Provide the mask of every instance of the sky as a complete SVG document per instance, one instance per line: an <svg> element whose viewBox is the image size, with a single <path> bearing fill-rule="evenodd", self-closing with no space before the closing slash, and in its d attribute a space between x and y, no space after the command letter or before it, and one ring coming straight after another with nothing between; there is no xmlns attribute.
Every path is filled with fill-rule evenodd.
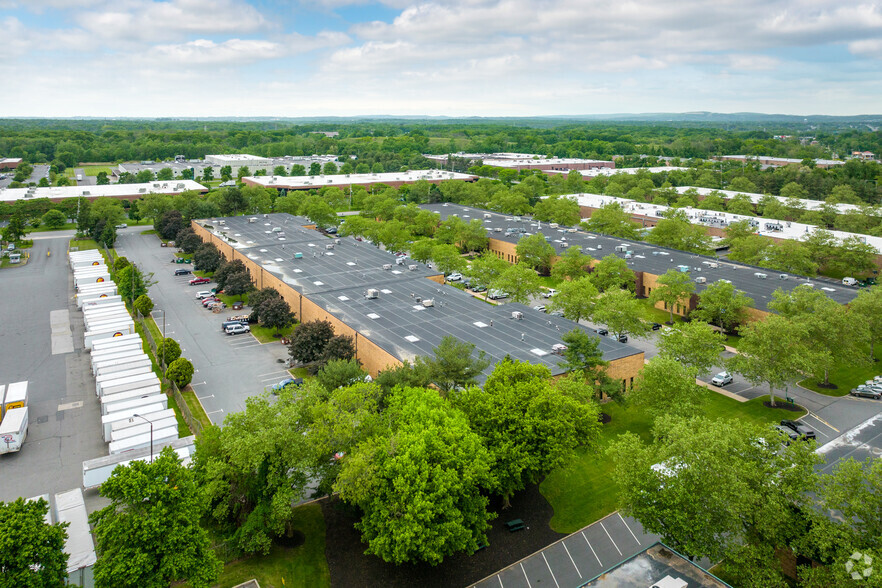
<svg viewBox="0 0 882 588"><path fill-rule="evenodd" d="M255 116L274 117L398 115L461 116L530 116L695 111L846 115L882 113L882 0L444 0L409 2L402 0L0 0L0 116L195 117Z"/></svg>

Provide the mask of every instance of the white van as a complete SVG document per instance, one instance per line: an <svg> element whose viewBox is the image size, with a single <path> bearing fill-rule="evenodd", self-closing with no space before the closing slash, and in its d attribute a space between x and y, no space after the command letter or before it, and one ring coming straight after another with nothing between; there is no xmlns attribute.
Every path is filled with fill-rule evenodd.
<svg viewBox="0 0 882 588"><path fill-rule="evenodd" d="M848 286L855 286L858 284L858 280L852 277L844 277L842 280L842 284Z"/></svg>

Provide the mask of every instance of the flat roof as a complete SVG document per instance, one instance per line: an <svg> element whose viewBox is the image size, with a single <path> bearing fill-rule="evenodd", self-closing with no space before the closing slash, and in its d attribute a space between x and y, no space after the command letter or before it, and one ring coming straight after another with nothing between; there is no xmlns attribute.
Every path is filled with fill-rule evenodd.
<svg viewBox="0 0 882 588"><path fill-rule="evenodd" d="M12 202L20 200L42 198L58 199L84 197L90 198L107 197L139 197L149 193L166 194L176 194L190 190L205 192L208 188L192 180L169 180L144 183L77 186L14 188L6 188L0 189L0 201Z"/></svg>
<svg viewBox="0 0 882 588"><path fill-rule="evenodd" d="M843 304L850 302L857 294L858 288L845 286L832 280L809 278L733 262L710 256L705 256L658 246L643 242L623 239L577 230L571 234L564 228L551 228L547 223L537 222L528 217L522 217L520 222L514 221L515 217L451 203L421 205L421 207L439 213L443 220L455 214L467 221L476 218L483 221L492 238L516 244L523 235L505 235L506 228L525 228L528 234L543 233L560 256L568 246L580 246L584 253L598 259L612 254L624 259L625 253L615 251L615 246L624 245L633 256L625 261L633 271L646 272L656 275L662 275L668 270L681 265L689 267L689 273L693 276L706 278L707 284L695 284L697 295L716 280L725 279L752 298L757 309L768 311L767 303L772 299L772 294L778 287L788 292L800 284L810 283L823 290L833 299ZM754 273L767 273L768 279L755 278ZM780 279L778 275L785 275L788 279ZM710 263L716 263L718 267L710 267Z"/></svg>
<svg viewBox="0 0 882 588"><path fill-rule="evenodd" d="M412 170L404 172L357 174L348 174L305 176L250 176L245 179L255 184L265 187L283 189L316 189L328 186L361 185L379 183L411 183L421 180L435 181L458 180L476 180L477 176L441 170Z"/></svg>
<svg viewBox="0 0 882 588"><path fill-rule="evenodd" d="M587 582L582 587L607 588L666 586L684 586L706 588L732 588L727 584L661 543L658 542ZM665 578L680 580L685 583L663 583Z"/></svg>
<svg viewBox="0 0 882 588"><path fill-rule="evenodd" d="M563 334L577 327L597 337L591 330L561 317L550 316L520 304L491 305L454 287L437 283L427 278L440 275L439 271L410 259L398 266L393 254L350 237L330 238L305 226L309 220L283 213L249 216L204 219L197 222L225 240L251 260L400 360L411 360L417 356L430 355L444 335L450 334L486 352L493 363L485 371L482 379L491 373L494 364L508 355L518 359L547 365L555 375L564 372L556 365L562 358L551 353L553 345L562 343ZM600 336L605 361L642 353L637 349ZM378 289L378 298L366 299L367 289ZM425 307L417 300L435 299L436 306ZM523 312L523 320L512 319L513 311ZM275 227L283 229L282 242Z"/></svg>
<svg viewBox="0 0 882 588"><path fill-rule="evenodd" d="M734 222L746 220L758 223L755 232L759 235L781 239L802 240L820 228L817 226L765 217L749 216L711 210L704 210L691 207L683 207L676 210L682 210L691 222L711 227L724 228ZM598 208L616 201L626 211L632 214L654 217L662 217L663 213L673 208L624 198L592 194L578 194L567 196L574 199L582 206ZM874 247L878 253L882 253L882 238L868 235L823 229L827 231L840 241L851 237L855 237ZM765 228L770 224L781 226L780 230Z"/></svg>
<svg viewBox="0 0 882 588"><path fill-rule="evenodd" d="M722 156L716 156L717 159L732 160L740 160L744 159L749 160L755 160L759 162L779 162L783 164L802 163L803 159L789 158L759 155L724 155ZM813 159L814 162L819 165L844 165L846 162L842 160L818 159Z"/></svg>
<svg viewBox="0 0 882 588"><path fill-rule="evenodd" d="M788 200L786 197L755 193L750 193L730 190L714 189L690 186L681 186L675 188L678 193L683 193L689 190L695 190L700 196L706 196L715 192L721 195L725 199L730 199L738 195L748 196L755 205L763 198L771 197L777 199L781 204L786 205ZM852 212L863 212L862 206L853 204L841 203L829 204L841 214ZM821 210L826 202L817 200L807 199L798 199L796 200L808 210Z"/></svg>
<svg viewBox="0 0 882 588"><path fill-rule="evenodd" d="M653 167L625 168L597 168L585 170L547 170L547 173L554 174L564 174L570 171L578 171L583 177L592 178L599 176L614 176L620 174L634 175L642 171L650 173L661 173L673 171L685 171L691 169L687 167L667 166L657 166Z"/></svg>
<svg viewBox="0 0 882 588"><path fill-rule="evenodd" d="M262 162L268 160L269 158L247 154L212 154L205 156L206 160L209 158L223 159L231 161L252 162L258 161Z"/></svg>
<svg viewBox="0 0 882 588"><path fill-rule="evenodd" d="M561 165L590 164L594 163L599 164L610 165L614 162L607 160L599 160L575 158L535 158L531 156L521 156L517 157L495 157L484 159L482 164L497 167L513 167L529 165Z"/></svg>

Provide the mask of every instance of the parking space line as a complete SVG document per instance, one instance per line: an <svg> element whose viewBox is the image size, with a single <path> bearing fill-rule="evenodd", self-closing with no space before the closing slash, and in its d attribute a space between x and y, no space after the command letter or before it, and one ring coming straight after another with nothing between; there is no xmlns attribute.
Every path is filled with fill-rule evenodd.
<svg viewBox="0 0 882 588"><path fill-rule="evenodd" d="M601 527L607 535L610 540L618 552L619 552L620 556L623 555L621 551L605 527L602 521L599 522L599 523Z"/></svg>
<svg viewBox="0 0 882 588"><path fill-rule="evenodd" d="M497 575L497 578L499 582L500 586L500 588L504 588L503 581L502 583L501 577L498 573Z"/></svg>
<svg viewBox="0 0 882 588"><path fill-rule="evenodd" d="M542 554L543 560L544 560L548 569L551 574L552 578L554 581L557 588L561 588L558 582L557 581L552 569L551 568L545 555L545 551L543 549Z"/></svg>
<svg viewBox="0 0 882 588"><path fill-rule="evenodd" d="M220 412L224 412L223 409L219 409L214 411L208 412L205 414L208 415L214 414Z"/></svg>
<svg viewBox="0 0 882 588"><path fill-rule="evenodd" d="M566 545L565 541L560 542L563 546L566 552L578 574L581 580L582 576L582 575L579 569L571 555Z"/></svg>
<svg viewBox="0 0 882 588"><path fill-rule="evenodd" d="M285 371L283 370L277 370L275 371L257 375L258 378L265 376L273 375L275 374L282 373Z"/></svg>
<svg viewBox="0 0 882 588"><path fill-rule="evenodd" d="M585 540L588 546L592 553L595 557L597 561L600 566L604 566L603 565L587 538L582 530L581 534Z"/></svg>
<svg viewBox="0 0 882 588"><path fill-rule="evenodd" d="M623 518L619 512L616 513L622 521L626 528L628 529L632 536L634 538L638 545L641 545L640 541L637 538L627 523Z"/></svg>
<svg viewBox="0 0 882 588"><path fill-rule="evenodd" d="M815 419L819 422L836 432L836 433L840 433L840 431L822 419L817 415L811 412L807 412L809 413L803 417L802 418L809 416L813 417Z"/></svg>
<svg viewBox="0 0 882 588"><path fill-rule="evenodd" d="M520 567L524 576L529 588L532 588L532 586L527 575L522 563L519 563Z"/></svg>

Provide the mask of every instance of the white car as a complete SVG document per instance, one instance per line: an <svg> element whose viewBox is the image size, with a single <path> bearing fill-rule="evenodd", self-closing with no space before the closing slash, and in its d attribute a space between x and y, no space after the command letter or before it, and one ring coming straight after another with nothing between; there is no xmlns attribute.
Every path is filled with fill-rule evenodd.
<svg viewBox="0 0 882 588"><path fill-rule="evenodd" d="M449 281L461 281L463 277L461 273L457 272L454 272L447 276L446 280Z"/></svg>
<svg viewBox="0 0 882 588"><path fill-rule="evenodd" d="M544 305L537 305L533 307L533 311L534 310L541 312L546 312L546 306Z"/></svg>
<svg viewBox="0 0 882 588"><path fill-rule="evenodd" d="M224 330L227 335L234 335L239 334L246 333L250 332L250 326L238 324L230 325Z"/></svg>
<svg viewBox="0 0 882 588"><path fill-rule="evenodd" d="M550 288L545 291L541 295L545 298L550 298L556 295L558 292L556 289Z"/></svg>
<svg viewBox="0 0 882 588"><path fill-rule="evenodd" d="M711 383L716 386L723 386L732 383L733 379L732 375L728 372L723 371L719 373L712 378Z"/></svg>
<svg viewBox="0 0 882 588"><path fill-rule="evenodd" d="M200 291L198 292L197 292L195 297L197 300L201 300L210 296L213 294L209 291Z"/></svg>

